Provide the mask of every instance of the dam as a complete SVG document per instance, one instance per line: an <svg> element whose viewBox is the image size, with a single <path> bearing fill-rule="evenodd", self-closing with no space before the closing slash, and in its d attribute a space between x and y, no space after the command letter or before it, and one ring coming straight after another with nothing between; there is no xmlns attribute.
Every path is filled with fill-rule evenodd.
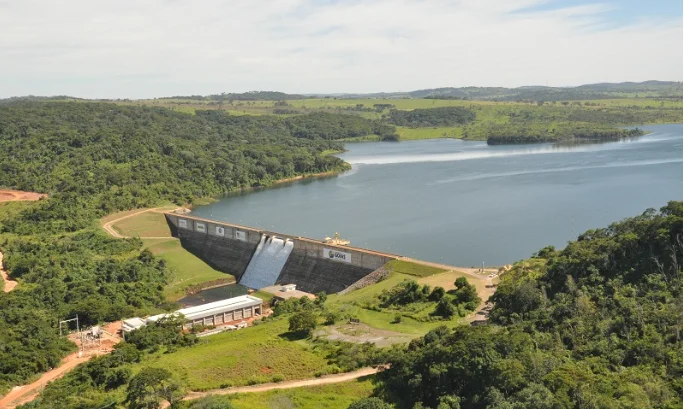
<svg viewBox="0 0 684 409"><path fill-rule="evenodd" d="M250 227L198 218L192 216L168 212L164 214L173 236L179 238L182 246L217 270L233 275L239 283L253 289L258 289L276 284L296 284L298 289L310 293L337 293L399 256L297 236L268 231Z"/></svg>

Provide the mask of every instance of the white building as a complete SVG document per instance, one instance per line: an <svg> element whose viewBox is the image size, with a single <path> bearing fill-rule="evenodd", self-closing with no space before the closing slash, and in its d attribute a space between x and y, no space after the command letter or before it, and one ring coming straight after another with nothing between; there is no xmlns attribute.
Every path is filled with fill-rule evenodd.
<svg viewBox="0 0 684 409"><path fill-rule="evenodd" d="M155 322L164 317L172 315L182 315L187 321L183 328L189 329L194 325L220 325L243 320L248 318L260 316L262 314L263 302L261 299L250 295L244 295L232 298L192 307L184 308L169 314L161 314L149 317L140 326L141 319L136 317L124 321L123 330L129 332L151 322Z"/></svg>

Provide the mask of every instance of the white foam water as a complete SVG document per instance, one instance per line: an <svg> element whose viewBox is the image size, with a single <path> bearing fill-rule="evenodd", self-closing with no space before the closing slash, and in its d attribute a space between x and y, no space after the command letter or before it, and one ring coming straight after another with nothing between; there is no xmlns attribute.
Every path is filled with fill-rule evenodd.
<svg viewBox="0 0 684 409"><path fill-rule="evenodd" d="M517 171L511 172L489 173L473 175L466 175L453 178L438 180L429 184L430 186L463 181L469 181L493 178L518 176L536 174L562 172L581 171L591 169L614 168L657 165L682 162L681 157L680 159L650 160L635 161L620 163L614 163L592 166L578 166L543 169Z"/></svg>
<svg viewBox="0 0 684 409"><path fill-rule="evenodd" d="M294 244L291 240L283 240L272 236L267 242L264 235L261 240L248 266L239 283L249 288L258 289L269 286L274 285L290 254L293 248Z"/></svg>

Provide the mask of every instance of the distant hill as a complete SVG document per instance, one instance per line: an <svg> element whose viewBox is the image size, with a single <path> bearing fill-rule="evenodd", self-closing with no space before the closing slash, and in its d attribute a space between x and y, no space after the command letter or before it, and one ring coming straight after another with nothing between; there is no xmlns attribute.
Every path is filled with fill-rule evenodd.
<svg viewBox="0 0 684 409"><path fill-rule="evenodd" d="M83 99L64 95L52 96L37 96L30 95L26 96L17 96L8 98L0 99L0 104L13 102L20 101L57 101L80 100L85 100Z"/></svg>
<svg viewBox="0 0 684 409"><path fill-rule="evenodd" d="M451 87L427 89L406 92L334 95L338 98L378 98L382 99L407 98L454 99L488 100L497 101L515 101L519 100L548 101L599 99L637 97L661 97L682 98L682 82L662 81L646 81L638 83L633 82L588 84L575 87L526 86L515 88L493 87Z"/></svg>
<svg viewBox="0 0 684 409"><path fill-rule="evenodd" d="M604 83L589 84L571 87L524 86L515 88L495 87L449 87L426 89L404 92L354 93L321 93L291 94L275 91L253 91L241 93L223 93L204 96L197 95L178 96L155 98L159 100L182 100L228 102L235 101L273 101L296 100L312 98L361 99L365 98L382 99L456 99L502 101L555 101L645 97L654 98L683 98L682 82L652 80L641 82ZM36 101L45 100L85 100L85 99L67 96L36 96L30 95L0 99L0 103L22 100ZM96 100L94 101L114 101L114 99Z"/></svg>

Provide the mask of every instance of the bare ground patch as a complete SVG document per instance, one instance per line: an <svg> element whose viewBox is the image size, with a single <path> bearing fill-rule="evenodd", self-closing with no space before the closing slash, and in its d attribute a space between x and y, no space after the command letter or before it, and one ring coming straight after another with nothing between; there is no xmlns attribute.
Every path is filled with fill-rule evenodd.
<svg viewBox="0 0 684 409"><path fill-rule="evenodd" d="M372 327L366 324L361 323L355 324L346 323L336 325L328 326L317 330L314 335L318 337L322 337L329 340L336 340L357 343L363 343L370 342L379 347L389 346L394 344L407 343L413 338L411 335Z"/></svg>
<svg viewBox="0 0 684 409"><path fill-rule="evenodd" d="M0 202L17 201L35 201L48 196L44 194L33 192L29 192L14 190L0 189Z"/></svg>

